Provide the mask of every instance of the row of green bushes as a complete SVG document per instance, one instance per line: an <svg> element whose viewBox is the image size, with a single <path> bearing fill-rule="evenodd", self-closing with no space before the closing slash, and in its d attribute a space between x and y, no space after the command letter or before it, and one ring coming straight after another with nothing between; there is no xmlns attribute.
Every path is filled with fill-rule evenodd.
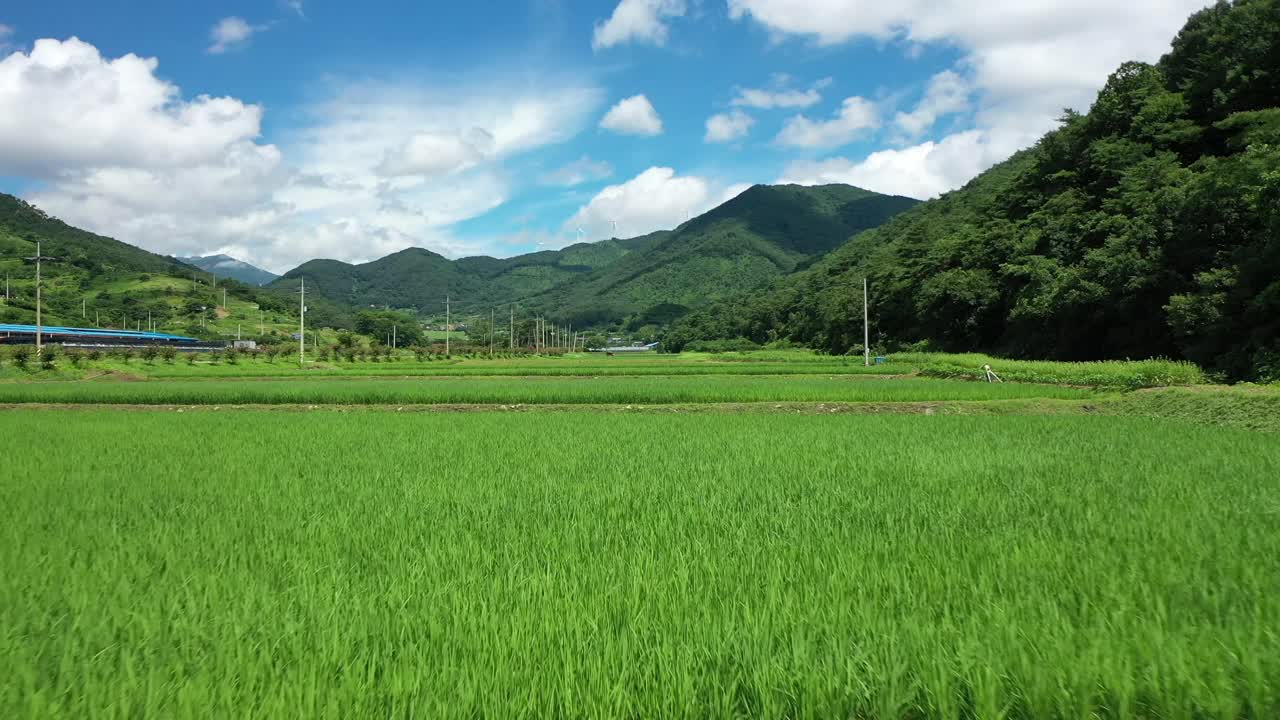
<svg viewBox="0 0 1280 720"><path fill-rule="evenodd" d="M907 364L916 367L921 375L930 377L981 380L985 379L984 366L989 365L1004 381L1025 382L1123 389L1196 385L1206 383L1206 377L1200 368L1190 362L1159 359L1135 361L1111 361L1075 362L1011 360L996 358L982 354L912 353L897 353L888 359L895 364Z"/></svg>

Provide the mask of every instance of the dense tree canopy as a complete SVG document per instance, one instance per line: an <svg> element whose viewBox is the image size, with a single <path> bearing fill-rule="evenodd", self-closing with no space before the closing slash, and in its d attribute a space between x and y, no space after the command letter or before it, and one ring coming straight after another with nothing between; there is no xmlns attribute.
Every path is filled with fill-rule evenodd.
<svg viewBox="0 0 1280 720"><path fill-rule="evenodd" d="M873 341L888 347L923 341L946 350L987 350L1024 357L1084 359L1181 355L1234 378L1280 376L1280 1L1240 0L1220 3L1193 16L1159 64L1127 63L1112 75L1088 114L1065 112L1060 129L962 188L907 212L882 227L857 236L806 271L782 280L773 290L694 313L675 324L666 344L673 349L695 340L742 337L761 343L785 337L839 353L861 348L861 281L867 276L872 287Z"/></svg>

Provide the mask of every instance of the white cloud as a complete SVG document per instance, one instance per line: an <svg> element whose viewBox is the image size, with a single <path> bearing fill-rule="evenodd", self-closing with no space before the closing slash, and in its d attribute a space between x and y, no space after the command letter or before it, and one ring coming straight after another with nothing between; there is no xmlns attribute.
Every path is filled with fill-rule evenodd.
<svg viewBox="0 0 1280 720"><path fill-rule="evenodd" d="M578 159L556 170L546 174L541 179L542 184L567 187L571 187L585 183L604 179L613 175L613 168L609 163L602 161L594 161L588 156L584 155Z"/></svg>
<svg viewBox="0 0 1280 720"><path fill-rule="evenodd" d="M606 187L563 224L564 233L574 233L581 226L587 240L604 239L613 235L612 223L617 222L620 236L637 236L658 230L674 228L688 218L705 212L740 194L750 186L745 184L723 185L707 178L696 176L678 176L670 167L652 167L624 183Z"/></svg>
<svg viewBox="0 0 1280 720"><path fill-rule="evenodd" d="M403 145L387 151L378 170L379 174L390 177L413 175L433 176L463 171L475 167L493 153L493 136L481 128L472 128L466 132L423 132L414 134Z"/></svg>
<svg viewBox="0 0 1280 720"><path fill-rule="evenodd" d="M619 102L611 108L600 122L599 127L619 133L647 136L656 136L663 132L663 124L655 109L644 94L627 98Z"/></svg>
<svg viewBox="0 0 1280 720"><path fill-rule="evenodd" d="M940 142L929 142L899 150L885 150L873 153L858 163L841 157L820 161L801 161L791 164L778 182L806 185L838 183L853 185L877 192L926 199L958 187L1000 159L985 133L975 130L952 135Z"/></svg>
<svg viewBox="0 0 1280 720"><path fill-rule="evenodd" d="M966 110L969 106L970 86L959 74L949 70L937 74L931 79L924 96L911 112L898 112L894 121L897 128L910 138L918 137L933 126L940 117Z"/></svg>
<svg viewBox="0 0 1280 720"><path fill-rule="evenodd" d="M259 134L262 108L232 98L200 96L185 102L176 87L156 77L157 60L128 55L108 61L93 46L74 38L64 41L44 39L36 41L29 55L17 51L0 61L0 112L0 173L49 178L91 167L127 167L170 168L222 163L231 149L252 141Z"/></svg>
<svg viewBox="0 0 1280 720"><path fill-rule="evenodd" d="M1 23L0 24L0 51L8 46L8 39L15 34L15 29L11 26Z"/></svg>
<svg viewBox="0 0 1280 720"><path fill-rule="evenodd" d="M752 88L744 88L739 90L738 94L730 103L737 106L743 106L762 109L785 108L806 108L821 102L822 96L816 89L800 90L793 89L787 90L772 90Z"/></svg>
<svg viewBox="0 0 1280 720"><path fill-rule="evenodd" d="M794 116L788 120L776 138L777 143L784 146L802 148L828 148L848 144L868 130L878 128L880 124L878 111L872 102L860 97L851 97L844 100L840 109L832 119L815 121L800 115Z"/></svg>
<svg viewBox="0 0 1280 720"><path fill-rule="evenodd" d="M372 87L366 81L335 89L330 99L306 109L303 127L284 134L279 147L258 141L262 109L231 98L183 97L178 88L156 76L157 61L129 55L105 60L92 45L75 40L38 40L30 55L14 52L0 63L0 173L43 180L43 187L26 198L67 222L167 255L228 254L279 273L315 256L362 262L414 245L453 256L489 250L488 246L465 242L455 236L450 226L494 209L509 197L511 180L500 164L505 157L569 139L588 123L604 98L596 88L550 78L541 86L503 87L474 83L443 87ZM449 146L450 138L470 148L442 164L430 150Z"/></svg>
<svg viewBox="0 0 1280 720"><path fill-rule="evenodd" d="M669 31L665 20L685 15L686 9L685 0L621 0L608 20L595 24L592 45L595 50L605 49L627 42L646 43L661 46L665 44Z"/></svg>
<svg viewBox="0 0 1280 720"><path fill-rule="evenodd" d="M754 123L754 119L740 110L735 109L728 113L717 114L707 118L704 142L715 143L731 142L745 137Z"/></svg>
<svg viewBox="0 0 1280 720"><path fill-rule="evenodd" d="M220 19L209 32L212 43L206 51L211 54L222 54L232 50L240 49L246 46L253 35L258 32L268 29L268 25L251 25L242 18L233 16Z"/></svg>
<svg viewBox="0 0 1280 720"><path fill-rule="evenodd" d="M976 104L974 135L968 130L940 141L874 155L859 163L841 157L828 161L845 169L837 174L866 180L864 173L876 166L900 174L900 179L884 178L882 187L904 187L901 178L918 178L908 194L923 198L955 187L1051 130L1064 107L1086 110L1110 73L1126 60L1154 61L1167 50L1170 41L1191 13L1209 4L1207 0L1078 0L1068 3L1045 0L994 0L977 5L963 0L904 0L892 3L869 0L728 0L731 18L756 20L776 36L796 35L827 46L856 38L903 42L908 49L934 43L957 48L965 55L958 66L963 68ZM958 101L954 93L936 107L923 106L896 118L900 132L922 132ZM965 147L982 161L974 165L948 153ZM833 175L829 166L813 176L801 179L816 180ZM798 165L788 173L794 180Z"/></svg>
<svg viewBox="0 0 1280 720"><path fill-rule="evenodd" d="M305 18L304 5L304 0L284 0L285 7L295 13L300 17Z"/></svg>

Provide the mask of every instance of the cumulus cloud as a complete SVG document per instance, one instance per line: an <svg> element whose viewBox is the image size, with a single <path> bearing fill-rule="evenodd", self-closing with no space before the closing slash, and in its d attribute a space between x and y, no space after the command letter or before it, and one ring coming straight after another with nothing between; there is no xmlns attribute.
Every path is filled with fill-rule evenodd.
<svg viewBox="0 0 1280 720"><path fill-rule="evenodd" d="M710 143L720 143L731 142L745 137L754 123L754 119L740 110L735 109L728 113L716 114L707 119L704 141Z"/></svg>
<svg viewBox="0 0 1280 720"><path fill-rule="evenodd" d="M503 158L568 139L581 131L601 104L602 94L592 87L548 79L546 86L473 90L454 87L375 87L365 82L335 87L330 98L306 109L302 127L282 135L279 146L259 141L262 109L233 98L183 97L179 88L157 77L157 60L129 55L108 60L87 42L38 40L29 54L13 53L0 64L0 174L42 179L44 185L26 198L62 220L162 253L180 255L225 253L279 273L315 256L360 262L415 245L453 256L489 249L458 240L450 226L498 207L511 194Z"/></svg>
<svg viewBox="0 0 1280 720"><path fill-rule="evenodd" d="M609 163L602 161L595 161L585 155L578 159L542 176L541 182L546 185L552 185L566 187L571 187L585 183L609 178L613 173L613 168Z"/></svg>
<svg viewBox="0 0 1280 720"><path fill-rule="evenodd" d="M690 217L703 213L738 195L751 186L743 184L724 185L707 178L696 176L679 176L670 167L651 167L630 180L603 189L563 224L563 231L575 234L578 227L583 228L587 240L603 239L613 235L613 222L617 223L620 235L633 236L675 227Z"/></svg>
<svg viewBox="0 0 1280 720"><path fill-rule="evenodd" d="M1002 158L984 131L973 130L951 135L939 142L928 142L904 149L892 149L875 152L858 163L841 157L820 161L801 161L790 164L778 182L806 185L838 183L853 185L877 192L926 199L956 188Z"/></svg>
<svg viewBox="0 0 1280 720"><path fill-rule="evenodd" d="M850 143L866 131L880 127L879 113L874 103L861 97L851 97L844 100L839 111L831 119L815 121L801 115L793 116L785 124L775 140L780 145L798 148L827 148L836 147Z"/></svg>
<svg viewBox="0 0 1280 720"><path fill-rule="evenodd" d="M970 88L966 80L954 71L948 70L937 74L931 80L922 99L911 112L898 112L894 121L897 128L908 138L916 138L931 128L940 117L966 110L969 105Z"/></svg>
<svg viewBox="0 0 1280 720"><path fill-rule="evenodd" d="M38 39L28 55L17 51L0 62L0 117L0 173L48 178L90 167L187 167L221 163L232 149L258 136L263 109L233 98L201 96L183 101L177 87L156 77L157 61L129 55L106 61L94 46L74 38L64 41Z"/></svg>
<svg viewBox="0 0 1280 720"><path fill-rule="evenodd" d="M798 36L826 46L858 38L901 42L908 48L937 44L958 48L964 56L960 63L975 103L975 136L967 132L911 148L876 154L876 163L919 180L908 194L923 198L957 186L971 177L950 170L964 165L964 158L948 158L947 154L967 146L984 160L973 172L983 170L1052 129L1064 106L1085 110L1110 73L1126 60L1154 61L1167 50L1169 42L1191 13L1209 4L1206 0L1134 0L1120 4L1109 0L1083 0L1067 3L1038 0L996 0L978 5L960 0L907 0L891 3L868 0L728 0L730 17L759 23L777 37ZM936 106L927 103L894 119L903 135L922 134L941 116L960 104L958 87L940 88ZM861 163L835 157L828 162L848 168L874 166L870 157ZM886 178L886 185L901 185Z"/></svg>
<svg viewBox="0 0 1280 720"><path fill-rule="evenodd" d="M253 35L269 28L267 25L251 25L242 18L233 16L220 19L210 31L210 39L212 44L206 49L209 54L221 54L245 47Z"/></svg>
<svg viewBox="0 0 1280 720"><path fill-rule="evenodd" d="M653 106L645 95L641 94L621 100L609 110L599 124L601 128L622 134L629 134L647 136L655 136L661 134L663 130L662 121Z"/></svg>
<svg viewBox="0 0 1280 720"><path fill-rule="evenodd" d="M629 42L645 43L660 46L665 45L669 30L666 21L671 18L683 16L687 10L685 0L621 0L608 19L595 25L592 44L596 51Z"/></svg>

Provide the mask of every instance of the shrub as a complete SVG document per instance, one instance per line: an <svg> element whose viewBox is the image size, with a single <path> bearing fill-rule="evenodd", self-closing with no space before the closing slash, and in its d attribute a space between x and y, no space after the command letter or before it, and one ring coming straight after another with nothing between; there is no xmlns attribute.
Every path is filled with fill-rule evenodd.
<svg viewBox="0 0 1280 720"><path fill-rule="evenodd" d="M101 360L103 356L103 354L100 350L94 349L88 352L87 356L89 360L95 362Z"/></svg>
<svg viewBox="0 0 1280 720"><path fill-rule="evenodd" d="M148 345L141 350L140 354L143 360L149 365L154 364L155 359L159 356L159 350L153 345Z"/></svg>
<svg viewBox="0 0 1280 720"><path fill-rule="evenodd" d="M17 346L11 355L14 363L18 368L25 369L30 361L32 356L32 350L25 346Z"/></svg>
<svg viewBox="0 0 1280 720"><path fill-rule="evenodd" d="M186 360L190 366L194 366L199 358L199 353L191 352L186 354Z"/></svg>
<svg viewBox="0 0 1280 720"><path fill-rule="evenodd" d="M40 353L40 361L43 369L50 370L55 368L58 352L53 346L45 346Z"/></svg>
<svg viewBox="0 0 1280 720"><path fill-rule="evenodd" d="M161 349L161 354L163 358L167 363L172 364L176 358L177 352L176 348L171 346L167 346Z"/></svg>

